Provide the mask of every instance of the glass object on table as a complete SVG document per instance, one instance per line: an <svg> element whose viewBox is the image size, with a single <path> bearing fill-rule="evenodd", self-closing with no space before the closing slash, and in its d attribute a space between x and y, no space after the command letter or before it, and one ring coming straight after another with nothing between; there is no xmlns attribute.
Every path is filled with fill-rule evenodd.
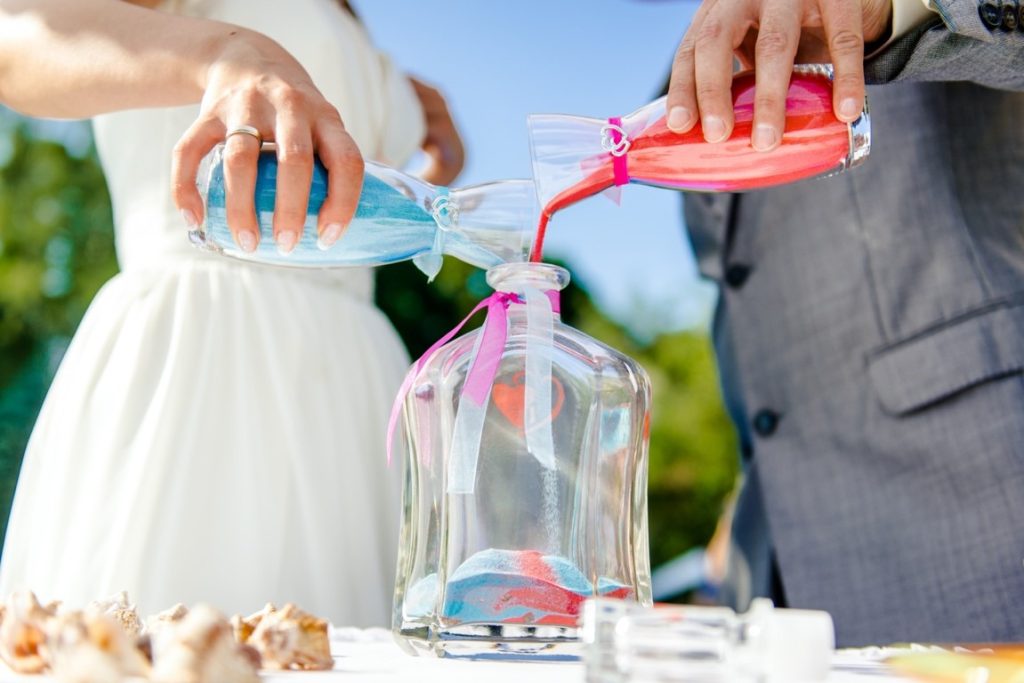
<svg viewBox="0 0 1024 683"><path fill-rule="evenodd" d="M726 607L658 605L652 608L627 601L599 599L588 600L584 606L581 625L587 683L811 683L824 680L828 674L834 649L834 628L830 615L823 611L774 608L770 599L758 598L752 602L747 612L739 614Z"/></svg>
<svg viewBox="0 0 1024 683"><path fill-rule="evenodd" d="M404 510L393 623L398 641L410 652L448 657L554 659L578 657L578 615L584 600L595 595L650 603L646 486L650 393L649 377L636 362L559 321L556 293L569 282L566 270L542 263L514 263L491 268L487 276L492 288L509 295L506 336L486 398L479 407L464 394L481 347L487 347L488 324L443 346L416 371L401 406L405 453Z"/></svg>

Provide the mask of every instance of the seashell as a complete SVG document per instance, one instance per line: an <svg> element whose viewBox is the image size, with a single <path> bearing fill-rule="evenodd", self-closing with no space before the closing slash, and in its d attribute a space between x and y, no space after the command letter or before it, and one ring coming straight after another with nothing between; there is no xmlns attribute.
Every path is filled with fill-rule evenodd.
<svg viewBox="0 0 1024 683"><path fill-rule="evenodd" d="M247 642L258 650L262 658L264 667L285 670L329 670L333 668L333 659L331 655L327 622L301 610L290 602L281 609L262 614Z"/></svg>
<svg viewBox="0 0 1024 683"><path fill-rule="evenodd" d="M56 617L57 603L51 603L46 606L41 605L34 593L26 591L12 594L4 608L0 625L0 656L14 672L29 674L40 673L47 670L49 662L46 653L46 631L48 623Z"/></svg>
<svg viewBox="0 0 1024 683"><path fill-rule="evenodd" d="M259 624L263 617L278 610L272 603L267 603L263 609L244 618L240 615L236 615L232 617L231 622L237 642L244 644L247 643L255 628Z"/></svg>
<svg viewBox="0 0 1024 683"><path fill-rule="evenodd" d="M126 590L102 600L92 601L84 611L107 615L114 619L122 628L127 636L133 640L139 637L143 631L143 626L135 605L130 603Z"/></svg>
<svg viewBox="0 0 1024 683"><path fill-rule="evenodd" d="M160 683L258 683L258 658L252 649L235 641L231 625L219 612L206 605L198 605L179 620L170 624L166 637L161 636L161 643L154 653L154 665L150 681Z"/></svg>
<svg viewBox="0 0 1024 683"><path fill-rule="evenodd" d="M95 609L71 612L50 619L47 623L45 650L54 679L63 683L119 683L132 678L145 678L150 668L149 663L143 653L135 645L136 638L126 633L124 625L112 614Z"/></svg>

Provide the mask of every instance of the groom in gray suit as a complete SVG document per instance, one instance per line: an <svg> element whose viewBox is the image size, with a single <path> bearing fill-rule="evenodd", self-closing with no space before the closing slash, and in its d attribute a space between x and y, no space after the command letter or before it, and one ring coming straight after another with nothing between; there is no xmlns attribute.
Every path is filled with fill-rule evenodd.
<svg viewBox="0 0 1024 683"><path fill-rule="evenodd" d="M836 114L851 119L847 101L862 96L865 78L871 84L872 152L865 164L840 176L742 195L688 195L685 204L689 230L702 272L722 285L713 331L727 404L741 435L745 477L734 520L729 586L736 606L743 609L753 595L769 595L790 606L826 609L834 616L839 644L850 646L899 641L966 642L1024 640L1024 93L1024 32L1017 0L933 0L928 7L888 0L705 0L678 52L669 94L670 119L680 131L702 120L705 137L718 138L731 130L731 102L722 110L734 49L758 70L755 147L769 149L777 143L789 66L813 56L816 39L836 66Z"/></svg>

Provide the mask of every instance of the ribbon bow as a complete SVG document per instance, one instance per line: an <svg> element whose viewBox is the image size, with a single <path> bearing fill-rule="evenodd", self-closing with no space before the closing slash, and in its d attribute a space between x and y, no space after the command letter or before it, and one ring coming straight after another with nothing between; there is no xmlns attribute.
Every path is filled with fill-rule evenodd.
<svg viewBox="0 0 1024 683"><path fill-rule="evenodd" d="M440 185L437 189L437 195L431 203L430 214L436 225L434 240L431 251L417 256L413 259L415 265L428 276L428 282L432 282L440 271L443 263L444 245L447 232L457 224L459 211L458 205L451 197L449 189Z"/></svg>
<svg viewBox="0 0 1024 683"><path fill-rule="evenodd" d="M622 125L622 117L613 117L608 119L608 123L601 128L601 140L602 148L612 155L612 161L615 187L629 184L628 162L627 155L632 143Z"/></svg>

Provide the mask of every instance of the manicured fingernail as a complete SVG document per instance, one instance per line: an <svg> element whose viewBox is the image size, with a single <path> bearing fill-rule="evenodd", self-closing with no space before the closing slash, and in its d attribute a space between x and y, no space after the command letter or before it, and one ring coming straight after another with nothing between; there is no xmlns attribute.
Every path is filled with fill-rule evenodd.
<svg viewBox="0 0 1024 683"><path fill-rule="evenodd" d="M276 237L277 248L279 252L284 255L289 254L295 247L297 240L297 233L291 230L283 230Z"/></svg>
<svg viewBox="0 0 1024 683"><path fill-rule="evenodd" d="M183 219L187 226L190 230L194 229L198 227L198 221L195 215L191 210L187 209L182 209L180 212Z"/></svg>
<svg viewBox="0 0 1024 683"><path fill-rule="evenodd" d="M726 128L723 120L716 116L708 116L703 118L702 125L705 139L709 142L716 143L724 140L726 133Z"/></svg>
<svg viewBox="0 0 1024 683"><path fill-rule="evenodd" d="M256 234L247 230L238 232L238 241L243 251L251 253L251 252L255 251L257 244Z"/></svg>
<svg viewBox="0 0 1024 683"><path fill-rule="evenodd" d="M316 244L320 250L326 250L333 246L340 236L343 228L342 224L334 223L326 225Z"/></svg>
<svg viewBox="0 0 1024 683"><path fill-rule="evenodd" d="M775 127L767 124L760 124L756 126L752 140L752 144L755 149L759 151L767 151L775 147L778 139L778 135Z"/></svg>
<svg viewBox="0 0 1024 683"><path fill-rule="evenodd" d="M666 123L667 127L674 132L683 132L685 128L690 121L691 117L691 113L686 107L680 106L674 106L670 111Z"/></svg>
<svg viewBox="0 0 1024 683"><path fill-rule="evenodd" d="M855 98L845 98L840 104L840 116L845 119L852 120L856 118L861 113L861 107Z"/></svg>

